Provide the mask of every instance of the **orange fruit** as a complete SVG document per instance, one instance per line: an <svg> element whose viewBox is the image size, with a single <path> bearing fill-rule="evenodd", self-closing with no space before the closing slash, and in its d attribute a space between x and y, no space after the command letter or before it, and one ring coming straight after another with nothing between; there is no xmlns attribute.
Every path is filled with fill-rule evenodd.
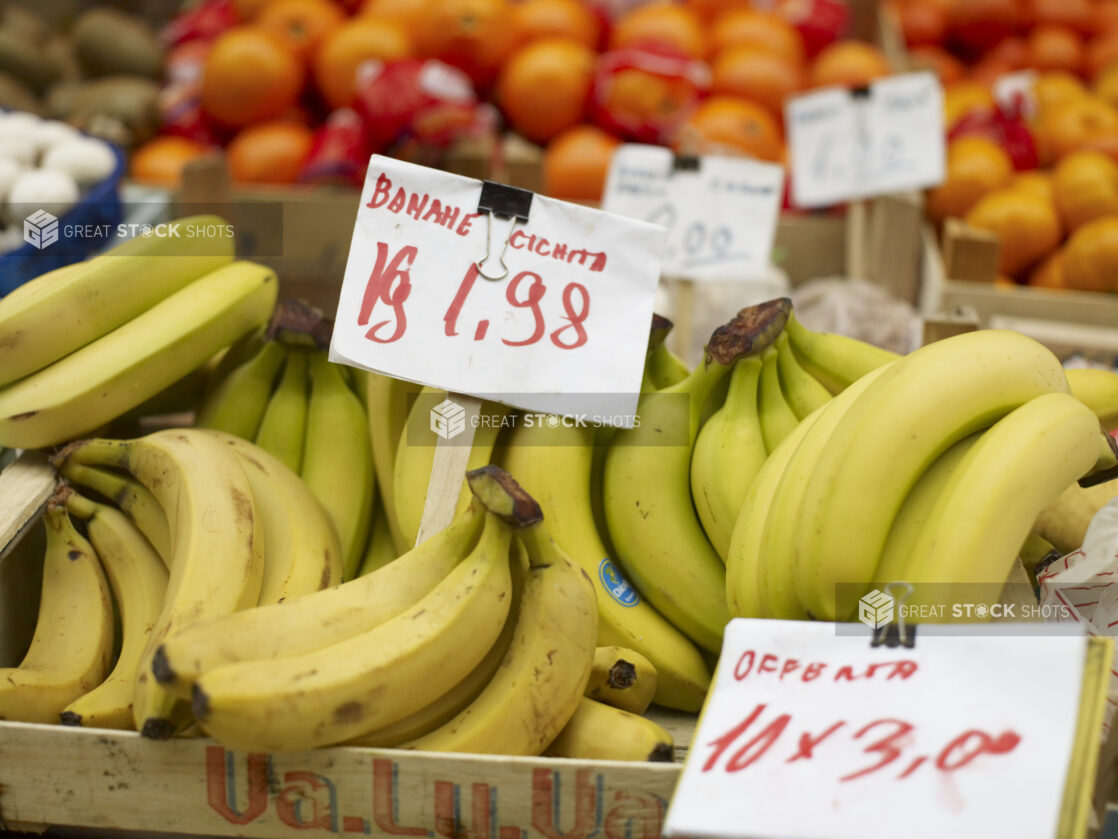
<svg viewBox="0 0 1118 839"><path fill-rule="evenodd" d="M381 18L387 18L396 22L407 32L413 43L417 43L422 28L427 7L431 0L366 0L357 13L362 16L369 15Z"/></svg>
<svg viewBox="0 0 1118 839"><path fill-rule="evenodd" d="M1118 214L1118 163L1103 153L1096 151L1074 151L1060 160L1053 173L1054 202L1066 227L1073 231L1089 221L1104 215Z"/></svg>
<svg viewBox="0 0 1118 839"><path fill-rule="evenodd" d="M237 134L228 146L226 151L230 173L234 181L240 183L262 183L289 184L295 182L310 152L313 140L313 131L304 125L288 121L272 121L247 127Z"/></svg>
<svg viewBox="0 0 1118 839"><path fill-rule="evenodd" d="M920 2L902 2L893 4L893 11L906 44L910 47L918 46L935 45L942 43L947 26L947 13L945 8L933 4Z"/></svg>
<svg viewBox="0 0 1118 839"><path fill-rule="evenodd" d="M1062 233L1060 220L1056 210L1048 201L1021 190L997 189L983 196L969 209L964 218L969 226L996 234L999 239L999 272L1014 276L1025 270L1058 247Z"/></svg>
<svg viewBox="0 0 1118 839"><path fill-rule="evenodd" d="M812 87L835 86L857 87L866 85L873 80L890 74L891 68L888 61L881 50L874 46L856 41L841 41L827 47L817 55L810 67L808 83Z"/></svg>
<svg viewBox="0 0 1118 839"><path fill-rule="evenodd" d="M563 132L554 138L544 151L543 166L544 191L548 195L559 199L596 202L601 199L613 152L620 143L618 139L596 127L588 125L578 125Z"/></svg>
<svg viewBox="0 0 1118 839"><path fill-rule="evenodd" d="M244 21L250 21L256 18L258 14L275 0L232 0L232 6L240 18Z"/></svg>
<svg viewBox="0 0 1118 839"><path fill-rule="evenodd" d="M803 75L799 66L777 55L750 45L731 46L719 53L713 64L711 89L714 94L727 94L755 101L768 109L779 118L782 117L784 100L803 87Z"/></svg>
<svg viewBox="0 0 1118 839"><path fill-rule="evenodd" d="M1118 30L1118 0L1095 0L1092 11L1092 22L1090 31L1099 36Z"/></svg>
<svg viewBox="0 0 1118 839"><path fill-rule="evenodd" d="M802 36L796 28L775 14L748 8L734 8L718 16L710 29L710 51L713 56L729 47L747 45L768 50L798 65L804 63L805 49Z"/></svg>
<svg viewBox="0 0 1118 839"><path fill-rule="evenodd" d="M1023 20L1025 10L1019 0L957 0L948 6L948 40L971 52L986 52L1019 28Z"/></svg>
<svg viewBox="0 0 1118 839"><path fill-rule="evenodd" d="M663 76L638 67L622 69L611 75L601 95L601 108L614 121L635 131L643 127L661 127L681 119L698 99L698 93L693 83L685 78Z"/></svg>
<svg viewBox="0 0 1118 839"><path fill-rule="evenodd" d="M238 127L280 116L295 104L302 89L304 74L301 60L282 40L266 30L249 26L231 28L217 38L207 56L203 73L201 99L203 109L215 120L229 126Z"/></svg>
<svg viewBox="0 0 1118 839"><path fill-rule="evenodd" d="M1031 0L1029 14L1033 23L1037 25L1055 25L1064 26L1074 30L1079 34L1086 35L1092 32L1095 26L1095 3L1090 0Z"/></svg>
<svg viewBox="0 0 1118 839"><path fill-rule="evenodd" d="M1038 150L1042 163L1052 164L1070 152L1098 139L1118 134L1118 110L1094 96L1085 96L1080 98L1064 101L1041 113L1034 129Z"/></svg>
<svg viewBox="0 0 1118 839"><path fill-rule="evenodd" d="M496 77L500 67L515 45L515 35L510 24L513 6L509 0L428 0L421 22L418 42L421 52L427 56L437 58L464 71L477 85L488 86Z"/></svg>
<svg viewBox="0 0 1118 839"><path fill-rule="evenodd" d="M774 162L781 161L785 152L780 124L764 106L748 100L724 95L715 95L705 100L689 117L681 129L679 147L687 151L696 151L700 153L722 149L736 151L751 157Z"/></svg>
<svg viewBox="0 0 1118 839"><path fill-rule="evenodd" d="M1062 250L1056 250L1040 262L1029 274L1027 282L1029 286L1054 289L1063 289L1067 287L1065 283Z"/></svg>
<svg viewBox="0 0 1118 839"><path fill-rule="evenodd" d="M326 38L314 58L313 66L315 80L319 90L331 108L347 107L353 103L358 69L365 61L376 60L389 61L407 58L413 53L412 44L406 30L394 20L370 15L364 15L349 20Z"/></svg>
<svg viewBox="0 0 1118 839"><path fill-rule="evenodd" d="M1048 172L1039 170L1031 170L1016 173L1012 178L1009 184L1010 189L1020 189L1054 204L1055 200L1055 192L1052 175Z"/></svg>
<svg viewBox="0 0 1118 839"><path fill-rule="evenodd" d="M1085 58L1085 73L1088 78L1093 79L1100 75L1106 68L1118 62L1118 30L1109 30L1092 39L1087 46Z"/></svg>
<svg viewBox="0 0 1118 839"><path fill-rule="evenodd" d="M1113 106L1118 107L1118 63L1105 67L1095 80L1092 86L1092 92L1098 97Z"/></svg>
<svg viewBox="0 0 1118 839"><path fill-rule="evenodd" d="M689 58L702 58L706 52L706 38L700 18L687 7L659 1L639 6L625 13L616 20L610 33L609 45L612 50L630 47L649 47L666 49Z"/></svg>
<svg viewBox="0 0 1118 839"><path fill-rule="evenodd" d="M706 22L710 22L726 11L736 8L748 8L751 0L685 0L685 4L701 18Z"/></svg>
<svg viewBox="0 0 1118 839"><path fill-rule="evenodd" d="M944 126L949 130L964 116L975 111L994 111L997 106L991 90L985 86L973 81L965 80L944 86Z"/></svg>
<svg viewBox="0 0 1118 839"><path fill-rule="evenodd" d="M576 41L592 49L597 47L601 32L601 24L597 17L579 0L524 0L512 8L511 27L519 44L538 39L552 37L565 37Z"/></svg>
<svg viewBox="0 0 1118 839"><path fill-rule="evenodd" d="M1079 73L1084 65L1085 53L1081 39L1075 31L1065 26L1044 24L1036 26L1030 33L1026 41L1029 53L1028 65L1039 71L1065 71L1071 73Z"/></svg>
<svg viewBox="0 0 1118 839"><path fill-rule="evenodd" d="M1087 89L1076 75L1063 71L1039 73L1034 81L1033 90L1034 97L1037 103L1038 110L1043 111L1048 110L1063 102L1087 96Z"/></svg>
<svg viewBox="0 0 1118 839"><path fill-rule="evenodd" d="M911 69L915 71L924 70L933 72L944 86L955 83L963 79L966 74L965 66L956 58L940 46L930 46L912 47L908 52Z"/></svg>
<svg viewBox="0 0 1118 839"><path fill-rule="evenodd" d="M186 138L173 136L163 136L151 140L137 148L132 154L130 162L130 176L137 181L172 187L180 186L182 171L187 163L210 152L211 148L203 144Z"/></svg>
<svg viewBox="0 0 1118 839"><path fill-rule="evenodd" d="M582 121L593 77L596 53L590 48L575 40L563 38L549 38L530 43L515 52L503 67L496 86L496 99L515 130L528 139L538 143L545 143L561 131Z"/></svg>
<svg viewBox="0 0 1118 839"><path fill-rule="evenodd" d="M984 195L1008 183L1013 173L1012 161L1002 147L987 138L978 136L965 136L949 143L947 152L945 181L927 192L927 209L931 218L938 221L948 217L961 218Z"/></svg>
<svg viewBox="0 0 1118 839"><path fill-rule="evenodd" d="M993 61L1001 62L1011 66L1015 69L1021 69L1025 67L1029 58L1029 48L1025 39L1015 36L1002 39L999 43L986 53L984 57Z"/></svg>
<svg viewBox="0 0 1118 839"><path fill-rule="evenodd" d="M1084 224L1070 236L1063 252L1063 276L1065 287L1084 291L1118 292L1118 216L1105 216Z"/></svg>
<svg viewBox="0 0 1118 839"><path fill-rule="evenodd" d="M344 21L345 17L341 10L329 0L278 0L264 8L256 19L256 25L273 33L286 42L289 47L304 59L310 58L324 39Z"/></svg>

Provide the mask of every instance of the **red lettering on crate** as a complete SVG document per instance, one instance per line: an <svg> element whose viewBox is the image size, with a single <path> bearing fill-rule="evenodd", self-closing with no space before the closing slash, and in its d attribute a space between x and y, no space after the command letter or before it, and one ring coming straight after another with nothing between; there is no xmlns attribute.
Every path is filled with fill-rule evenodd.
<svg viewBox="0 0 1118 839"><path fill-rule="evenodd" d="M276 811L279 818L284 824L297 829L318 829L337 832L338 807L336 787L330 780L319 774L301 771L292 771L284 774L284 786L276 799Z"/></svg>
<svg viewBox="0 0 1118 839"><path fill-rule="evenodd" d="M420 826L411 827L399 824L396 820L397 814L398 794L394 763L390 760L381 758L373 760L373 819L378 828L385 833L392 835L415 836L427 836L427 830Z"/></svg>
<svg viewBox="0 0 1118 839"><path fill-rule="evenodd" d="M235 754L217 746L206 746L206 777L207 797L208 805L230 823L238 825L248 824L264 812L268 802L267 785L267 756L263 754L248 754L246 759L248 801L243 810L237 808L236 793L236 779L233 764Z"/></svg>
<svg viewBox="0 0 1118 839"><path fill-rule="evenodd" d="M559 811L558 789L559 774L547 769L534 769L532 775L532 827L548 839L584 839L597 830L597 785L590 781L591 769L577 769L574 774L574 825L565 833L553 819ZM567 782L568 776L562 779Z"/></svg>
<svg viewBox="0 0 1118 839"><path fill-rule="evenodd" d="M664 814L664 801L657 796L640 794L624 791L617 791L614 796L614 804L607 812L603 821L603 828L606 839L660 839Z"/></svg>

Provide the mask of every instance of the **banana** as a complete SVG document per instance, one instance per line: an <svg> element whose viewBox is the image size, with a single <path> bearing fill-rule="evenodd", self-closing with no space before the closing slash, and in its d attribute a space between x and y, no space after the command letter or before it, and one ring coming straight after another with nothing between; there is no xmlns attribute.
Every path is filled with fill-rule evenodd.
<svg viewBox="0 0 1118 839"><path fill-rule="evenodd" d="M282 603L341 583L342 552L336 531L327 513L303 481L277 458L244 439L218 431L209 431L213 436L233 450L251 485L256 508L259 513L264 536L264 564L258 604Z"/></svg>
<svg viewBox="0 0 1118 839"><path fill-rule="evenodd" d="M1053 545L1034 532L1029 532L1017 555L1035 587L1037 573L1053 561L1061 558L1064 554Z"/></svg>
<svg viewBox="0 0 1118 839"><path fill-rule="evenodd" d="M1107 430L1118 428L1118 373L1108 370L1089 368L1081 369L1075 368L1066 370L1066 374L1072 394L1094 412Z"/></svg>
<svg viewBox="0 0 1118 839"><path fill-rule="evenodd" d="M598 644L623 646L637 651L650 659L659 675L655 701L663 706L689 711L700 710L710 682L710 672L694 644L641 597L612 559L616 555L604 544L594 518L592 503L592 467L599 447L595 444L596 429L519 423L511 433L500 464L538 501L552 536L565 552L591 577L598 604Z"/></svg>
<svg viewBox="0 0 1118 839"><path fill-rule="evenodd" d="M397 520L403 537L409 546L415 544L424 511L436 445L434 432L428 431L427 413L434 403L427 399L417 399L412 406L406 429L400 435L394 463L394 472L392 482ZM483 402L467 465L468 472L490 464L503 417L509 411L504 405L488 402ZM461 512L470 502L470 489L464 481L459 496L457 512ZM423 388L423 395L446 393L433 388Z"/></svg>
<svg viewBox="0 0 1118 839"><path fill-rule="evenodd" d="M776 490L792 458L805 436L820 416L817 411L805 418L771 453L749 487L732 534L726 564L727 603L732 616L756 618L767 616L767 604L763 602L760 590L759 576L765 559L762 554L762 539L772 506Z"/></svg>
<svg viewBox="0 0 1118 839"><path fill-rule="evenodd" d="M1073 482L1092 471L1100 460L1100 437L1108 437L1092 411L1068 393L1052 392L1033 397L992 425L968 451L946 483L926 520L903 568L903 578L915 586L910 602L919 605L925 601L923 583L1004 583L1037 514ZM1111 466L1115 461L1112 442L1106 448Z"/></svg>
<svg viewBox="0 0 1118 839"><path fill-rule="evenodd" d="M937 458L920 477L907 495L890 528L875 575L875 585L881 586L904 579L905 569L910 554L915 550L921 536L922 527L962 460L984 432L977 432L962 439Z"/></svg>
<svg viewBox="0 0 1118 839"><path fill-rule="evenodd" d="M679 383L691 372L686 363L669 349L666 344L662 343L652 348L646 363L650 385L657 391Z"/></svg>
<svg viewBox="0 0 1118 839"><path fill-rule="evenodd" d="M800 420L830 400L832 394L798 363L786 333L782 333L776 340L778 370L782 388L788 403Z"/></svg>
<svg viewBox="0 0 1118 839"><path fill-rule="evenodd" d="M229 372L206 397L198 410L195 422L197 427L224 431L249 440L254 439L272 393L276 377L283 366L287 355L287 348L277 341L271 340L264 343L258 352Z"/></svg>
<svg viewBox="0 0 1118 839"><path fill-rule="evenodd" d="M656 669L648 659L636 651L614 645L598 647L595 651L591 672L584 696L636 714L642 714L651 703L655 694L658 678Z"/></svg>
<svg viewBox="0 0 1118 839"><path fill-rule="evenodd" d="M355 578L363 557L371 521L375 487L375 474L367 418L361 402L348 387L342 375L340 366L329 361L325 350L317 350L311 355L311 392L308 405L301 477L331 516L341 541L343 561L342 580Z"/></svg>
<svg viewBox="0 0 1118 839"><path fill-rule="evenodd" d="M162 740L172 735L176 726L175 698L155 682L150 665L158 645L194 623L254 606L258 602L264 562L261 518L254 505L252 486L233 451L209 433L198 429L169 429L128 441L93 439L73 444L62 456L83 463L125 468L155 495L166 512L172 533L173 556L165 603L143 653L136 683L133 706L136 727L144 736Z"/></svg>
<svg viewBox="0 0 1118 839"><path fill-rule="evenodd" d="M390 748L425 735L454 718L480 694L493 678L509 650L520 611L520 601L529 566L527 551L520 540L514 539L511 546L512 593L509 614L497 640L479 664L462 680L445 693L402 719L385 727L368 732L345 743L345 745L381 748Z"/></svg>
<svg viewBox="0 0 1118 839"><path fill-rule="evenodd" d="M613 760L671 762L674 754L674 741L670 734L655 722L637 714L583 697L568 723L545 751L545 755L586 760Z"/></svg>
<svg viewBox="0 0 1118 839"><path fill-rule="evenodd" d="M268 320L276 300L277 280L273 270L247 262L237 262L210 273L172 294L134 319L41 370L0 391L0 444L18 448L35 448L58 444L97 428L135 406L207 361L215 352Z"/></svg>
<svg viewBox="0 0 1118 839"><path fill-rule="evenodd" d="M402 554L412 547L403 534L397 517L394 484L394 472L397 447L403 434L409 411L409 402L422 390L420 385L369 371L365 380L365 400L376 473L376 480L382 505L391 532L396 555Z"/></svg>
<svg viewBox="0 0 1118 839"><path fill-rule="evenodd" d="M182 698L190 698L192 686L202 674L237 662L274 659L307 654L362 634L411 608L430 592L475 548L485 515L479 505L472 505L447 528L380 570L353 581L292 600L238 612L188 627L165 641L154 657L153 668L159 682Z"/></svg>
<svg viewBox="0 0 1118 839"><path fill-rule="evenodd" d="M793 554L771 557L771 562L794 562L799 601L818 619L844 619L853 612L857 598L851 585L836 602L838 583L863 583L872 580L891 524L910 489L930 463L958 440L988 425L1043 392L1068 392L1067 380L1056 356L1039 343L1011 330L983 330L950 337L927 345L896 361L864 392L839 423L811 475L802 497Z"/></svg>
<svg viewBox="0 0 1118 839"><path fill-rule="evenodd" d="M0 387L31 375L127 323L197 279L233 261L233 238L228 238L140 236L122 244L94 259L40 276L0 300ZM215 216L199 216L181 219L183 226L225 222Z"/></svg>
<svg viewBox="0 0 1118 839"><path fill-rule="evenodd" d="M1082 544L1089 524L1099 510L1118 495L1118 479L1085 488L1072 483L1057 499L1042 510L1032 528L1037 534L1053 544L1064 555L1079 549Z"/></svg>
<svg viewBox="0 0 1118 839"><path fill-rule="evenodd" d="M112 600L97 556L90 543L75 530L60 497L56 496L46 514L46 549L37 622L29 649L17 668L0 668L0 720L42 723L58 723L60 714L66 706L101 683L112 661L114 637Z"/></svg>
<svg viewBox="0 0 1118 839"><path fill-rule="evenodd" d="M721 558L725 561L733 528L749 486L766 459L767 454L757 408L758 385L762 364L758 358L745 358L738 362L731 373L729 389L724 403L702 427L697 437L690 465L692 499L706 535Z"/></svg>
<svg viewBox="0 0 1118 839"><path fill-rule="evenodd" d="M379 496L375 503L370 533L364 558L356 576L361 577L379 570L397 558L397 554L382 500L383 496Z"/></svg>
<svg viewBox="0 0 1118 839"><path fill-rule="evenodd" d="M442 695L468 675L497 640L508 614L511 598L510 551L511 524L521 525L518 513L506 519L494 512L487 516L482 534L472 553L414 606L378 626L340 642L307 653L274 660L257 660L226 665L202 674L193 689L193 709L206 731L228 747L260 751L300 750L340 742L407 717L421 697ZM538 507L524 521L539 520Z"/></svg>
<svg viewBox="0 0 1118 839"><path fill-rule="evenodd" d="M126 473L80 463L75 460L69 460L60 466L60 473L70 482L95 491L122 510L157 551L165 566L169 567L173 557L170 527L165 512L154 495L145 487Z"/></svg>
<svg viewBox="0 0 1118 839"><path fill-rule="evenodd" d="M805 619L809 616L798 596L793 563L780 558L791 556L790 549L798 534L795 528L802 494L813 473L815 463L830 444L831 436L846 415L885 368L877 368L816 410L818 415L790 458L776 486L759 544L759 556L765 559L758 565L757 584L764 617L783 619Z"/></svg>
<svg viewBox="0 0 1118 839"><path fill-rule="evenodd" d="M268 401L255 436L256 445L273 455L297 476L302 466L304 440L306 432L308 397L308 352L300 348L289 348L281 381Z"/></svg>
<svg viewBox="0 0 1118 839"><path fill-rule="evenodd" d="M762 355L762 369L759 380L758 413L767 452L771 454L786 436L792 433L798 423L796 415L786 401L780 382L777 353L775 349L767 349Z"/></svg>
<svg viewBox="0 0 1118 839"><path fill-rule="evenodd" d="M116 508L92 502L74 492L67 498L67 507L71 515L84 520L89 539L100 559L113 591L120 615L122 638L120 652L112 671L100 685L68 705L61 714L61 723L95 728L132 729L134 725L132 707L134 687L143 652L151 632L157 622L166 594L168 574L160 556L133 523Z"/></svg>
<svg viewBox="0 0 1118 839"><path fill-rule="evenodd" d="M657 609L701 647L717 653L729 614L725 600L725 567L707 539L692 505L689 479L691 454L706 398L718 381L730 373L733 364L741 357L767 346L782 327L791 303L783 299L741 311L729 324L716 330L707 347L704 361L682 382L656 394L643 394L638 405L641 427L617 432L605 459L603 495L609 531L623 568Z"/></svg>
<svg viewBox="0 0 1118 839"><path fill-rule="evenodd" d="M900 357L896 354L859 340L838 334L814 332L804 327L792 313L788 320L786 331L796 357L805 370L824 385L831 393L836 394L867 373Z"/></svg>
<svg viewBox="0 0 1118 839"><path fill-rule="evenodd" d="M531 561L510 648L495 675L478 697L447 723L421 737L402 744L401 748L448 752L464 752L509 755L537 755L556 737L578 706L589 677L593 659L597 620L594 594L588 576L566 557L542 527L530 527L521 534Z"/></svg>

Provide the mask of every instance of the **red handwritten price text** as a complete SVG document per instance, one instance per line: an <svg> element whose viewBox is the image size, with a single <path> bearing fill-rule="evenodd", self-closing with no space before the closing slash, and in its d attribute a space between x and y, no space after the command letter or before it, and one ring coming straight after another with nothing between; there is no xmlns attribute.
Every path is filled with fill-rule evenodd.
<svg viewBox="0 0 1118 839"><path fill-rule="evenodd" d="M857 728L843 719L815 732L800 729L798 738L790 731L792 716L784 712L764 721L768 705L761 702L739 723L705 745L714 747L701 769L704 773L720 769L727 773L741 772L767 756L788 763L815 758L816 749L847 750L856 741L867 761L854 765L837 780L847 782L868 776L894 764L914 742L915 725L896 718L875 719ZM1011 729L996 735L970 728L942 746L934 755L918 755L904 760L898 767L901 771L891 776L898 781L908 778L930 760L939 772L949 773L962 769L983 755L1004 755L1013 751L1021 741L1021 736Z"/></svg>
<svg viewBox="0 0 1118 839"><path fill-rule="evenodd" d="M393 343L405 335L408 323L405 304L412 290L411 270L418 256L418 247L406 245L391 255L387 243L377 242L377 258L365 287L357 323L368 328L364 337L376 343ZM551 343L559 349L570 350L583 346L589 340L584 324L590 312L590 297L588 289L580 283L570 282L564 287L561 296L565 324L548 331L541 304L548 290L541 274L526 270L516 273L505 285L505 299L513 308L530 310L533 321L532 333L521 337L502 337L502 343L511 347L529 346L538 343L547 334ZM459 336L459 317L478 276L477 265L471 262L444 315L444 334L449 337ZM378 303L382 303L392 311L392 317L369 324ZM475 325L473 339L479 341L486 337L490 321L484 318Z"/></svg>
<svg viewBox="0 0 1118 839"><path fill-rule="evenodd" d="M801 662L794 658L781 659L775 654L747 650L742 653L734 667L733 674L736 681L743 681L748 678L758 678L770 674L782 682L787 676L790 680L810 683L822 677L826 681L840 682L847 681L860 681L869 679L888 680L896 679L907 680L917 672L918 666L914 660L904 659L893 661L876 662L857 668L850 665L835 667L825 662Z"/></svg>

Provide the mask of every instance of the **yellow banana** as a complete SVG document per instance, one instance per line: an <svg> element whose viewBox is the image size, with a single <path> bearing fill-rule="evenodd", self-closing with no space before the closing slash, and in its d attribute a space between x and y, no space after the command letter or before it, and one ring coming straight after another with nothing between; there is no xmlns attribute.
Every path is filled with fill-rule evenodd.
<svg viewBox="0 0 1118 839"><path fill-rule="evenodd" d="M897 354L856 339L833 333L822 333L809 330L801 325L793 313L789 318L786 331L797 359L803 368L826 387L831 393L836 394L870 371L899 358Z"/></svg>
<svg viewBox="0 0 1118 839"><path fill-rule="evenodd" d="M302 348L289 348L282 377L279 384L268 401L255 436L256 445L273 455L290 470L298 476L302 465L308 406L308 352Z"/></svg>
<svg viewBox="0 0 1118 839"><path fill-rule="evenodd" d="M41 370L130 321L204 275L233 261L232 237L212 238L200 237L164 238L151 235L134 238L91 260L38 277L0 300L0 387ZM198 216L179 220L184 226L225 222L214 216Z"/></svg>
<svg viewBox="0 0 1118 839"><path fill-rule="evenodd" d="M342 375L340 366L329 361L325 350L317 350L311 355L311 393L308 405L301 477L326 509L335 525L342 545L343 565L342 580L354 579L363 557L371 521L375 487L375 476L367 418L361 402L349 388Z"/></svg>
<svg viewBox="0 0 1118 839"><path fill-rule="evenodd" d="M642 714L652 702L656 691L657 671L647 658L634 650L612 645L598 647L595 651L591 673L587 686L584 692L587 697L636 714Z"/></svg>
<svg viewBox="0 0 1118 839"><path fill-rule="evenodd" d="M125 468L155 495L166 512L172 533L173 556L165 603L143 653L137 677L133 708L136 727L148 738L165 739L173 734L176 726L175 698L156 683L150 664L158 646L194 623L254 606L258 602L264 562L262 527L254 502L251 484L233 451L209 433L198 429L169 429L128 441L93 439L74 444L64 455L83 463Z"/></svg>
<svg viewBox="0 0 1118 839"><path fill-rule="evenodd" d="M1108 370L1092 368L1079 369L1075 368L1066 371L1071 393L1093 411L1107 430L1118 428L1118 373Z"/></svg>
<svg viewBox="0 0 1118 839"><path fill-rule="evenodd" d="M367 371L365 382L365 398L379 494L391 533L396 554L402 554L413 546L405 538L398 522L393 478L397 448L404 431L409 409L409 402L422 390L420 385Z"/></svg>
<svg viewBox="0 0 1118 839"><path fill-rule="evenodd" d="M287 348L277 341L271 340L264 343L257 353L230 371L207 396L198 410L195 423L197 427L225 431L249 440L254 439L272 393L277 375L283 366L287 355Z"/></svg>
<svg viewBox="0 0 1118 839"><path fill-rule="evenodd" d="M1099 510L1118 495L1118 479L1085 488L1072 483L1057 499L1046 507L1037 517L1033 529L1037 534L1053 544L1063 555L1076 550L1082 545L1089 524Z"/></svg>
<svg viewBox="0 0 1118 839"><path fill-rule="evenodd" d="M59 444L97 428L134 407L207 361L215 352L268 320L276 299L277 281L272 269L246 262L236 262L194 281L131 320L54 363L0 391L0 444L20 448L34 448Z"/></svg>
<svg viewBox="0 0 1118 839"><path fill-rule="evenodd" d="M134 724L132 709L134 688L143 652L163 606L169 575L158 553L132 522L116 508L92 502L74 492L67 498L67 508L73 516L84 520L89 539L97 553L111 585L120 615L122 638L120 652L112 671L100 685L68 705L61 714L63 724L97 728L132 729Z"/></svg>
<svg viewBox="0 0 1118 839"><path fill-rule="evenodd" d="M788 403L797 417L801 419L830 400L832 394L798 363L786 333L782 333L776 340L778 370L782 388Z"/></svg>
<svg viewBox="0 0 1118 839"><path fill-rule="evenodd" d="M702 427L697 437L690 465L692 498L707 537L725 562L734 525L749 487L767 457L757 406L758 386L762 363L759 358L744 358L734 366L725 402Z"/></svg>
<svg viewBox="0 0 1118 839"><path fill-rule="evenodd" d="M759 380L758 413L766 449L771 454L784 438L790 434L799 422L796 415L788 404L782 390L779 375L777 352L771 348L762 353L762 369Z"/></svg>
<svg viewBox="0 0 1118 839"><path fill-rule="evenodd" d="M46 549L38 616L30 647L18 667L0 669L0 720L58 724L60 714L66 706L101 683L111 663L114 638L112 601L97 555L90 543L75 530L63 504L59 504L46 512Z"/></svg>
<svg viewBox="0 0 1118 839"><path fill-rule="evenodd" d="M568 723L546 750L546 755L584 760L613 760L671 762L674 754L674 741L670 734L655 722L640 715L583 697Z"/></svg>
<svg viewBox="0 0 1118 839"><path fill-rule="evenodd" d="M361 577L376 571L393 561L398 556L385 512L382 494L378 494L375 504L369 538L365 554L358 572L357 577Z"/></svg>

